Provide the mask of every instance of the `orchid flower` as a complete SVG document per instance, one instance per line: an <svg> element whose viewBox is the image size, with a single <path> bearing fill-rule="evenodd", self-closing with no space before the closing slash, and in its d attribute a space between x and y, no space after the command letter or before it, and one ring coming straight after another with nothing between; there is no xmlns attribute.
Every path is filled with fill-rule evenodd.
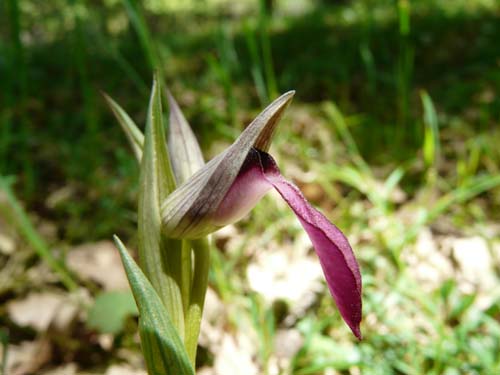
<svg viewBox="0 0 500 375"><path fill-rule="evenodd" d="M307 233L318 256L330 291L344 320L357 338L361 339L360 325L362 313L361 290L361 278L358 264L347 239L341 231L322 214L309 204L298 188L282 176L273 158L267 153L278 122L295 93L291 91L282 95L267 107L242 133L230 147L207 163L200 167L201 156L198 145L183 145L182 150L192 149L194 153L178 152L172 154L171 161L178 186L163 202L161 211L163 232L168 238L193 239L205 236L224 226L235 222L245 216L266 193L274 188L291 208ZM171 114L179 116L175 123L183 125L176 130L176 140L191 142L194 138L174 99L169 95Z"/></svg>
<svg viewBox="0 0 500 375"><path fill-rule="evenodd" d="M358 265L346 237L319 212L308 203L297 187L282 176L275 162L267 152L275 129L294 92L288 92L271 103L242 133L229 148L205 164L198 142L172 95L167 91L170 112L169 121L168 146L164 131L160 79L155 75L152 87L144 135L122 108L109 97L105 97L130 143L140 166L140 182L138 212L138 265L118 237L114 237L139 311L139 331L144 358L149 374L195 375L197 344L208 279L210 252L209 234L226 225L241 219L270 189L275 188L292 209L309 236L319 258L330 290L343 318L356 336L361 339L360 325L361 317L361 279Z"/></svg>

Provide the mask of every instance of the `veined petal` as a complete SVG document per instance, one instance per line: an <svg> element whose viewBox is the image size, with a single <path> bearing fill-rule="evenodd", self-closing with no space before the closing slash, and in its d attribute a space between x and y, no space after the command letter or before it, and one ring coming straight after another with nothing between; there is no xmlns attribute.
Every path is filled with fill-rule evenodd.
<svg viewBox="0 0 500 375"><path fill-rule="evenodd" d="M182 184L197 171L202 168L205 164L200 147L192 130L184 116L180 108L169 90L166 90L169 106L168 148L175 177L178 185Z"/></svg>
<svg viewBox="0 0 500 375"><path fill-rule="evenodd" d="M216 224L224 225L239 219L250 210L265 193L274 187L293 210L310 238L321 264L329 288L343 318L356 336L361 340L360 324L362 312L361 291L361 278L357 262L347 239L340 230L323 215L309 204L298 188L282 176L276 164L270 155L252 148L237 178L213 217Z"/></svg>
<svg viewBox="0 0 500 375"><path fill-rule="evenodd" d="M110 97L107 94L103 93L104 97L127 137L135 155L140 164L141 160L144 140L144 136L140 130L134 122L127 113L123 110L121 106L117 103Z"/></svg>
<svg viewBox="0 0 500 375"><path fill-rule="evenodd" d="M361 339L360 325L362 314L361 292L362 288L359 267L351 247L343 233L322 214L310 205L297 187L282 176L275 162L270 155L264 152L258 151L260 158L264 177L274 187L293 210L310 238L321 264L330 291L343 318L357 338Z"/></svg>
<svg viewBox="0 0 500 375"><path fill-rule="evenodd" d="M235 181L246 158L252 147L259 147L266 150L269 146L270 139L280 118L295 93L291 91L281 96L264 109L230 147L210 161L171 194L167 198L162 205L162 222L165 235L172 238L199 238L216 230L220 227L213 223L212 218L228 191Z"/></svg>
<svg viewBox="0 0 500 375"><path fill-rule="evenodd" d="M255 149L251 149L237 177L217 209L212 218L212 222L216 225L221 227L238 221L244 217L273 186L263 176L260 158L258 153Z"/></svg>

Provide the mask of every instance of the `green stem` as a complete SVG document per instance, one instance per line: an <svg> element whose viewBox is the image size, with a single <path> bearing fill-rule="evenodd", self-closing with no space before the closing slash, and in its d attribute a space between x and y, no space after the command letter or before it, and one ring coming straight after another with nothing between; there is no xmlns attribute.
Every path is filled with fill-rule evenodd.
<svg viewBox="0 0 500 375"><path fill-rule="evenodd" d="M182 245L180 261L180 276L181 296L182 298L184 315L186 316L189 307L190 299L192 284L192 268L191 247L191 243L187 240L183 240Z"/></svg>
<svg viewBox="0 0 500 375"><path fill-rule="evenodd" d="M191 244L193 250L194 260L194 272L191 293L190 303L186 315L186 323L185 346L191 362L194 366L196 357L196 353L202 315L205 298L208 282L208 278L210 259L210 242L208 238L193 240Z"/></svg>

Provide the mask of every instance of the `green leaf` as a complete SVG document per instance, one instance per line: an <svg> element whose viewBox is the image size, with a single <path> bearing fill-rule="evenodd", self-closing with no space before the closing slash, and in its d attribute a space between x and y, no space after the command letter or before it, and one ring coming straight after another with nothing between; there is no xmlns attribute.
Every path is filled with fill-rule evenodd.
<svg viewBox="0 0 500 375"><path fill-rule="evenodd" d="M460 296L459 300L457 302L453 307L450 313L448 318L449 320L453 320L455 319L459 320L464 313L470 308L476 299L477 295L475 293L471 294L468 294Z"/></svg>
<svg viewBox="0 0 500 375"><path fill-rule="evenodd" d="M182 241L167 239L161 232L160 204L175 188L175 183L166 143L161 102L161 91L157 77L154 78L147 119L141 166L138 217L139 255L139 261L142 269L160 297L168 311L169 315L182 338L184 334L184 309L187 308L189 288L183 288L183 279L191 280L191 275L182 275L191 271L191 265L183 266L185 262L190 262L191 258L182 255Z"/></svg>
<svg viewBox="0 0 500 375"><path fill-rule="evenodd" d="M169 316L160 298L151 284L134 261L123 244L117 236L113 237L120 252L121 258L139 310L139 328L141 339L142 347L149 375L194 375L194 371L189 361L189 359L180 337Z"/></svg>
<svg viewBox="0 0 500 375"><path fill-rule="evenodd" d="M124 327L125 318L132 315L137 315L138 311L132 294L128 291L114 291L112 292L105 292L98 295L89 311L88 316L87 323L90 328L95 329L102 333L107 333L116 334L122 331Z"/></svg>
<svg viewBox="0 0 500 375"><path fill-rule="evenodd" d="M424 122L425 126L424 133L424 138L423 151L425 164L428 168L435 167L435 163L438 161L440 149L439 134L439 127L438 120L435 108L431 98L426 91L420 92L424 111Z"/></svg>
<svg viewBox="0 0 500 375"><path fill-rule="evenodd" d="M106 94L103 94L104 97L122 128L126 135L128 140L138 161L140 162L142 157L142 151L144 140L144 136L140 130L134 122L126 112L110 97Z"/></svg>

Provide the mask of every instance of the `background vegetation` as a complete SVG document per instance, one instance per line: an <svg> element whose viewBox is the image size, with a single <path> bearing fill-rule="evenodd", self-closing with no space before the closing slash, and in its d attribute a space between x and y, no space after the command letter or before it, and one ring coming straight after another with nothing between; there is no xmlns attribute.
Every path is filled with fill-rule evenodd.
<svg viewBox="0 0 500 375"><path fill-rule="evenodd" d="M263 106L282 92L293 89L298 92L278 131L273 151L285 175L295 181L309 199L346 232L360 260L364 283L364 341L357 343L340 320L307 241L294 218L272 195L264 198L249 218L215 235L206 318L199 350L199 372L205 374L500 374L500 226L500 96L500 5L494 0L350 0L283 1L67 0L4 0L0 5L0 328L2 374L111 374L142 373L134 306L124 284L116 251L108 241L115 232L133 247L136 242L136 203L138 168L121 130L104 102L101 91L113 97L142 125L144 121L153 69L158 68L180 103L209 159L230 142Z"/></svg>

